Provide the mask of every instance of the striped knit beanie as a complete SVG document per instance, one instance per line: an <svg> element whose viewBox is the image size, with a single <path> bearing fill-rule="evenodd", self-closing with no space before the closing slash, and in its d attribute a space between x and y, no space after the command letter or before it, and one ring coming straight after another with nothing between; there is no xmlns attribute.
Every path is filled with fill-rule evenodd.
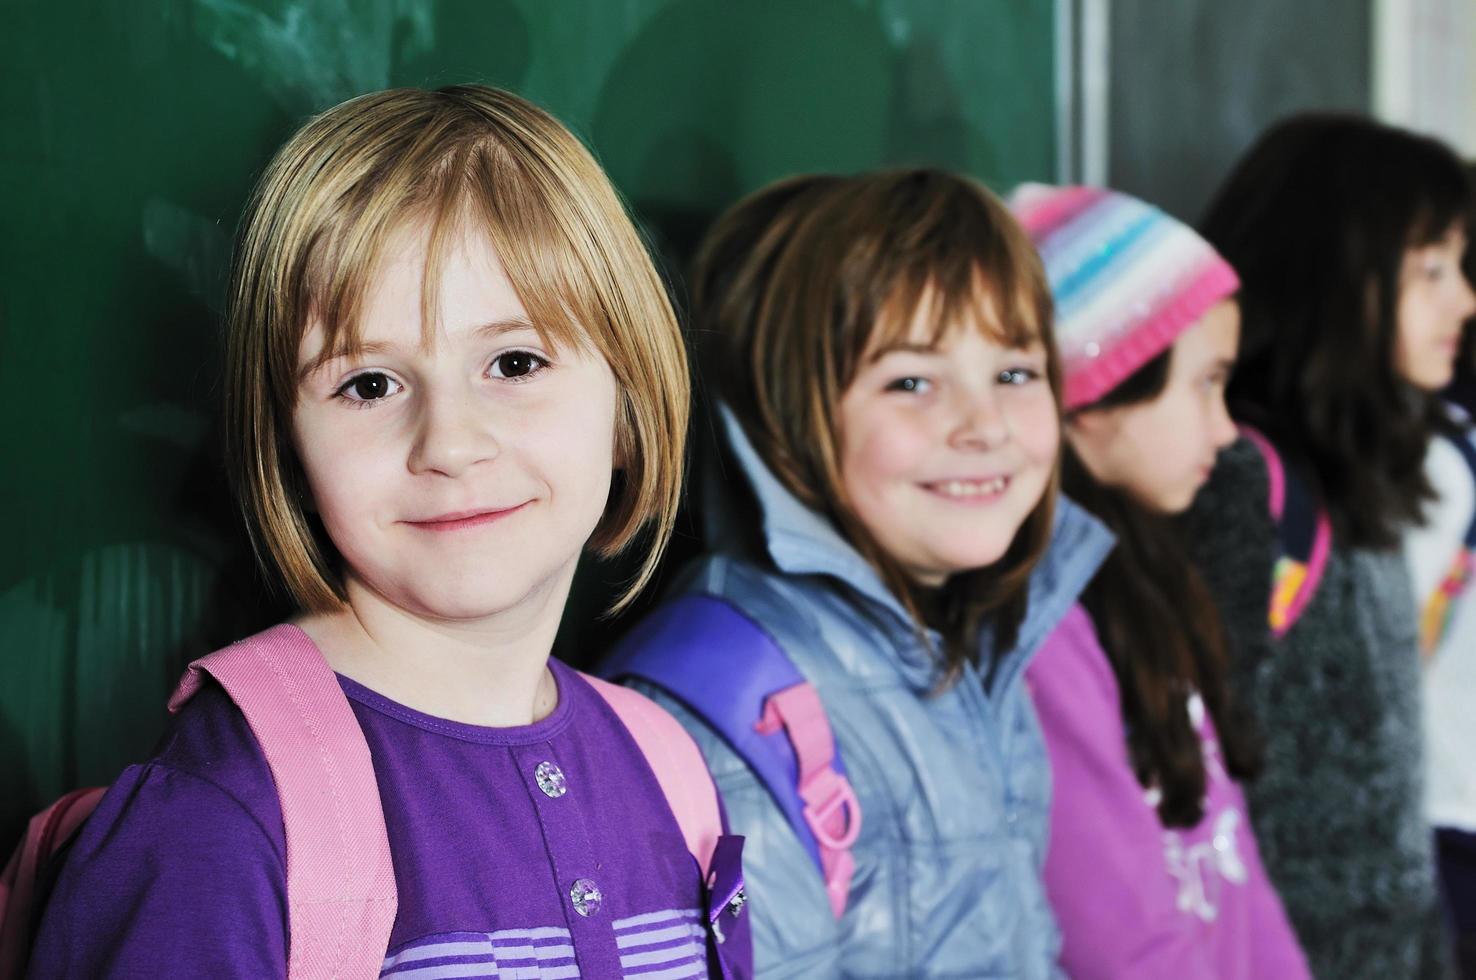
<svg viewBox="0 0 1476 980"><path fill-rule="evenodd" d="M1091 405L1175 342L1178 335L1239 288L1239 279L1229 264L1192 229L1148 204L1121 193L1098 188L1024 184L1011 195L1009 205L1039 250L1055 302L1055 330L1064 366L1064 405L1068 411Z"/></svg>

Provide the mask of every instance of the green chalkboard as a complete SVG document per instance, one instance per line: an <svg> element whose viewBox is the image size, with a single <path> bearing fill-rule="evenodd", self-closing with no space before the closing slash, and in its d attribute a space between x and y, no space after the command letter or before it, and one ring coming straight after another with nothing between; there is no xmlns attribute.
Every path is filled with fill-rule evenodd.
<svg viewBox="0 0 1476 980"><path fill-rule="evenodd" d="M234 224L250 184L273 150L308 114L367 89L478 80L511 87L546 105L591 143L673 271L715 212L745 192L786 173L921 162L968 171L998 186L1050 175L1054 163L1051 5L1037 0L731 0L315 0L153 0L92 4L5 2L0 40L0 193L6 228L0 239L0 500L6 531L0 551L0 849L16 836L24 816L68 786L107 781L158 738L167 689L189 658L284 615L252 564L220 474L216 414L220 302Z"/></svg>

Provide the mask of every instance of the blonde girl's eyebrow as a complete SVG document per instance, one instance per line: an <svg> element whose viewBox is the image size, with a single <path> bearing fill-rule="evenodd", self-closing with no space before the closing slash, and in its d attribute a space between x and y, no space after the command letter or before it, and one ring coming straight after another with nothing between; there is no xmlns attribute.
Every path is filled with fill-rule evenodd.
<svg viewBox="0 0 1476 980"><path fill-rule="evenodd" d="M531 320L525 317L516 316L490 322L477 327L474 332L479 337L485 339L494 339L508 333L522 331L537 330Z"/></svg>
<svg viewBox="0 0 1476 980"><path fill-rule="evenodd" d="M385 353L396 349L398 345L382 342L367 342L351 346L344 346L322 353L306 362L299 370L297 380L300 385L327 365L337 360L348 358Z"/></svg>

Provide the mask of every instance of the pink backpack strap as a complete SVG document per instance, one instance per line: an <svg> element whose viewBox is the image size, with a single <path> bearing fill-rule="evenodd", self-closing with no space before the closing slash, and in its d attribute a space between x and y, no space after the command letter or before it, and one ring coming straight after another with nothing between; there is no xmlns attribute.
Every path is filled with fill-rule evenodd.
<svg viewBox="0 0 1476 980"><path fill-rule="evenodd" d="M36 881L41 871L59 848L67 842L96 807L106 790L99 787L71 791L30 820L24 838L0 874L0 980L19 978L29 957L31 931L36 911L33 907Z"/></svg>
<svg viewBox="0 0 1476 980"><path fill-rule="evenodd" d="M1242 424L1238 431L1255 446L1262 458L1268 474L1268 510L1276 526L1279 552L1274 569L1268 621L1273 637L1281 639L1299 619L1316 593L1330 556L1332 541L1332 529L1329 516L1307 486L1288 471L1276 447L1262 432Z"/></svg>
<svg viewBox="0 0 1476 980"><path fill-rule="evenodd" d="M397 894L381 802L367 742L334 673L310 638L297 627L283 624L192 662L168 705L175 712L203 685L206 673L217 681L241 710L270 767L277 788L285 828L290 940L288 974L291 980L377 976L382 966L397 908Z"/></svg>
<svg viewBox="0 0 1476 980"><path fill-rule="evenodd" d="M1268 508L1273 521L1281 521L1285 506L1285 471L1279 454L1268 438L1258 430L1248 425L1242 424L1238 426L1240 434L1256 447L1262 458L1268 474L1269 490Z"/></svg>
<svg viewBox="0 0 1476 980"><path fill-rule="evenodd" d="M793 747L798 769L797 793L804 804L803 816L817 843L825 887L835 918L842 918L856 865L851 850L861 830L861 808L849 781L835 767L835 741L824 707L814 686L805 681L768 696L760 719L753 728L765 736L783 729Z"/></svg>
<svg viewBox="0 0 1476 980"><path fill-rule="evenodd" d="M712 866L714 851L723 832L716 789L700 750L690 736L672 716L639 692L587 675L582 675L607 702L633 737L652 769L683 834L689 851L696 859L705 877Z"/></svg>

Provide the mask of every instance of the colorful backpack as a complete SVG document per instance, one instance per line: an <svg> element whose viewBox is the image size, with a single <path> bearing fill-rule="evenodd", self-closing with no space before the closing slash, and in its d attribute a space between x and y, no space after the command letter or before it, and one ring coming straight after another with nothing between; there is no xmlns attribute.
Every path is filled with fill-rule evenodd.
<svg viewBox="0 0 1476 980"><path fill-rule="evenodd" d="M368 745L335 675L311 640L293 625L280 625L192 662L168 704L175 713L203 686L207 675L217 681L239 708L262 749L278 790L285 830L290 939L288 973L289 978L378 977L397 909L397 894L383 813ZM697 746L673 718L636 692L587 677L622 720L653 770L707 883L709 936L731 949L715 951L724 978L735 978L746 962L747 926L741 870L742 838L722 834L718 796ZM32 820L26 837L0 878L0 980L18 977L25 967L34 915L34 885L45 864L77 829L103 796L102 788L72 792ZM725 937L721 916L730 918Z"/></svg>
<svg viewBox="0 0 1476 980"><path fill-rule="evenodd" d="M1268 472L1270 513L1278 529L1278 556L1273 575L1273 588L1268 619L1274 638L1281 639L1301 615L1320 583L1331 547L1331 525L1325 511L1306 485L1284 464L1271 441L1256 429L1242 425L1239 431L1259 449ZM1420 644L1423 655L1430 655L1437 649L1448 626L1454 602L1470 588L1476 566L1476 514L1472 518L1461 547L1444 577L1420 610ZM1442 434L1436 437L1445 439L1455 447L1476 481L1476 447L1460 436Z"/></svg>
<svg viewBox="0 0 1476 980"><path fill-rule="evenodd" d="M1242 424L1240 431L1259 451L1267 468L1269 487L1269 511L1278 531L1278 556L1273 573L1273 585L1268 618L1273 637L1280 639L1290 630L1310 602L1322 578L1331 548L1331 523L1321 503L1304 482L1284 464L1276 448L1263 433Z"/></svg>
<svg viewBox="0 0 1476 980"><path fill-rule="evenodd" d="M1455 601L1469 589L1476 566L1476 513L1466 531L1461 547L1443 578L1432 594L1427 598L1421 611L1420 636L1422 654L1429 656L1437 650L1449 625L1451 613ZM1446 435L1447 439L1456 449L1476 482L1476 449L1466 438Z"/></svg>
<svg viewBox="0 0 1476 980"><path fill-rule="evenodd" d="M861 808L849 781L820 697L770 634L728 602L708 594L688 594L669 601L640 623L618 644L601 669L608 678L637 678L659 687L696 714L748 764L777 803L821 874L834 916L839 920L845 909L855 866L851 851L861 828Z"/></svg>

